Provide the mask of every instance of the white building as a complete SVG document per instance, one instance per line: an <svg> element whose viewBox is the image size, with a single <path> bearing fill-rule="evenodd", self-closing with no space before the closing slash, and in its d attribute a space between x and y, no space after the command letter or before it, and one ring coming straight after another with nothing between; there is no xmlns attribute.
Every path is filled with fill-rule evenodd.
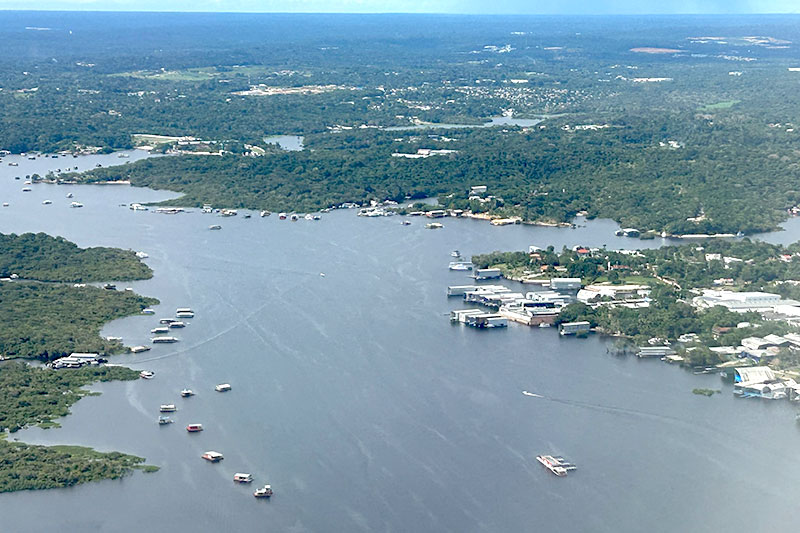
<svg viewBox="0 0 800 533"><path fill-rule="evenodd" d="M707 308L717 306L723 306L735 312L760 311L766 311L771 310L781 302L781 296L776 294L761 292L740 292L706 289L701 296L698 296L693 299L693 304L697 307Z"/></svg>

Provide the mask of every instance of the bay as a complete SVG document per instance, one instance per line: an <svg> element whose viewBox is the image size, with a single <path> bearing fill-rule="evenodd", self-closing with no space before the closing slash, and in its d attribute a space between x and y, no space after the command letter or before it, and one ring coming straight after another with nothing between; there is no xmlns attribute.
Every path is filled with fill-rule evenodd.
<svg viewBox="0 0 800 533"><path fill-rule="evenodd" d="M158 320L187 305L197 311L175 345L154 347L149 353L114 357L114 362L155 371L155 380L94 385L103 395L80 400L58 430L29 429L13 435L23 441L44 444L80 444L144 456L161 471L65 489L0 495L1 528L10 531L119 531L239 528L299 531L720 531L765 531L797 521L800 467L795 455L799 434L792 405L733 399L731 388L712 375L696 375L661 363L611 355L605 338L561 339L554 330L513 326L501 331L478 331L451 325L447 313L462 304L445 296L446 285L469 283L468 277L446 269L453 248L467 255L494 250L526 249L528 245L636 247L663 245L663 240L643 241L613 237L617 224L607 220L579 221L576 229L523 226L494 227L477 220L445 219L442 230L425 230L423 218L402 227L399 217L363 219L348 209L325 214L321 221L279 221L277 217L225 218L195 212L173 215L131 211L120 204L168 199L171 193L121 186L61 186L40 183L24 194L14 174L31 174L35 161L22 160L19 167L0 168L0 196L11 205L0 210L0 232L46 231L85 246L115 246L147 252L154 279L122 284L161 301L155 316L130 317L107 324L102 334L121 336L127 345L147 343ZM539 453L560 453L579 465L566 479L553 477L534 460ZM254 500L251 487L233 485L233 472L252 472L256 485L271 483L276 492L271 501ZM158 405L176 403L175 425L158 427ZM210 465L199 457L206 450L222 451L226 459ZM690 393L694 387L723 389L710 399ZM205 432L187 435L182 426L202 422ZM91 169L102 156L90 156L75 163ZM70 210L67 190L86 207ZM214 392L215 383L230 382L229 393ZM186 386L198 394L186 400L177 394ZM780 239L800 230L791 220ZM523 390L540 393L549 399L525 397Z"/></svg>

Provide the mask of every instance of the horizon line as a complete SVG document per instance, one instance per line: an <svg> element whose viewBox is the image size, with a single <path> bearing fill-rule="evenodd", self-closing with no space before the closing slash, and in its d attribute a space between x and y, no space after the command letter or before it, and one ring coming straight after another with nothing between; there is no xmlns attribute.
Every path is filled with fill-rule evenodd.
<svg viewBox="0 0 800 533"><path fill-rule="evenodd" d="M78 8L66 9L22 9L0 6L0 12L39 13L153 13L176 14L264 14L287 15L431 15L454 16L568 16L591 17L641 16L658 17L691 16L743 16L800 15L800 9L793 11L756 12L725 13L717 12L694 12L672 13L655 12L629 13L551 13L505 12L492 13L474 12L404 11L254 11L250 10L232 11L182 10L162 10L154 9L140 10L118 9L82 9Z"/></svg>

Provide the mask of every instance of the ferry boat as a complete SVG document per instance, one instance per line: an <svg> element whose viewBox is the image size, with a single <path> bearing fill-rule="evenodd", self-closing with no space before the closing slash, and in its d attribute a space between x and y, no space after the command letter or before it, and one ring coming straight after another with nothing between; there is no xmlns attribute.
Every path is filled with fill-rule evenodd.
<svg viewBox="0 0 800 533"><path fill-rule="evenodd" d="M166 416L160 416L158 420L159 425L166 425L170 424L174 422L173 420Z"/></svg>
<svg viewBox="0 0 800 533"><path fill-rule="evenodd" d="M233 478L234 482L241 483L249 483L253 481L253 478L251 474L247 473L235 473Z"/></svg>
<svg viewBox="0 0 800 533"><path fill-rule="evenodd" d="M153 378L155 374L151 371L144 370L140 372L140 378L147 379L151 379Z"/></svg>
<svg viewBox="0 0 800 533"><path fill-rule="evenodd" d="M222 454L218 452L214 451L206 451L202 456L202 458L210 462L215 463L220 461L224 458Z"/></svg>
<svg viewBox="0 0 800 533"><path fill-rule="evenodd" d="M269 498L273 495L273 491L270 485L265 485L265 486L254 491L254 497L259 498Z"/></svg>
<svg viewBox="0 0 800 533"><path fill-rule="evenodd" d="M271 212L267 210L263 210L260 212L260 216L262 217L266 217L271 215Z"/></svg>
<svg viewBox="0 0 800 533"><path fill-rule="evenodd" d="M194 311L190 308L178 308L176 311L176 317L181 318L193 318L194 316Z"/></svg>
<svg viewBox="0 0 800 533"><path fill-rule="evenodd" d="M163 327L157 327L150 330L151 334L164 334L169 332L169 327L165 326L161 326Z"/></svg>
<svg viewBox="0 0 800 533"><path fill-rule="evenodd" d="M220 230L223 228L219 225L211 225L207 228L210 230Z"/></svg>
<svg viewBox="0 0 800 533"><path fill-rule="evenodd" d="M178 339L174 337L170 336L161 336L159 337L155 337L151 339L151 342L155 344L162 343L173 343L178 342Z"/></svg>
<svg viewBox="0 0 800 533"><path fill-rule="evenodd" d="M195 393L190 389L183 389L180 393L181 397L185 397L184 398L193 396Z"/></svg>
<svg viewBox="0 0 800 533"><path fill-rule="evenodd" d="M280 220L285 220L287 218L287 214L284 212L280 212L278 216Z"/></svg>
<svg viewBox="0 0 800 533"><path fill-rule="evenodd" d="M536 458L543 466L557 476L562 477L567 475L568 471L576 470L577 468L575 465L568 462L561 456L543 455L536 456Z"/></svg>
<svg viewBox="0 0 800 533"><path fill-rule="evenodd" d="M231 389L231 385L226 383L222 383L224 384L219 384L215 386L215 390L218 392L223 392L230 391Z"/></svg>
<svg viewBox="0 0 800 533"><path fill-rule="evenodd" d="M134 346L129 349L133 353L139 353L143 352L148 351L151 349L149 346L139 345L141 346Z"/></svg>
<svg viewBox="0 0 800 533"><path fill-rule="evenodd" d="M171 322L168 326L168 330L170 328L182 328L186 327L186 323L185 323L181 321L173 321L175 322Z"/></svg>
<svg viewBox="0 0 800 533"><path fill-rule="evenodd" d="M198 432L203 431L203 427L202 424L198 424L197 423L193 424L190 424L186 426L187 433L188 432Z"/></svg>
<svg viewBox="0 0 800 533"><path fill-rule="evenodd" d="M160 412L166 413L167 412L174 412L177 410L175 405L173 404L162 404L160 407Z"/></svg>

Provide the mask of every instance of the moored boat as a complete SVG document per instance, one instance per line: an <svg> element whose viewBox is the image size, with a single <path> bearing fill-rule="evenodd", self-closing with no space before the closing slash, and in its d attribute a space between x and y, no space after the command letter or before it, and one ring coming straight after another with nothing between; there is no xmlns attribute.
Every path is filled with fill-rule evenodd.
<svg viewBox="0 0 800 533"><path fill-rule="evenodd" d="M162 327L157 327L150 330L151 335L152 334L164 334L169 332L169 327L167 326L160 326Z"/></svg>
<svg viewBox="0 0 800 533"><path fill-rule="evenodd" d="M150 315L155 314L155 310L151 308L146 308L142 310L141 313L144 314Z"/></svg>
<svg viewBox="0 0 800 533"><path fill-rule="evenodd" d="M193 423L186 426L187 433L188 432L198 432L203 431L203 427L202 424L197 423Z"/></svg>
<svg viewBox="0 0 800 533"><path fill-rule="evenodd" d="M265 486L254 491L254 497L259 498L268 498L273 495L273 491L270 485L265 485Z"/></svg>
<svg viewBox="0 0 800 533"><path fill-rule="evenodd" d="M144 379L151 379L153 378L155 374L151 371L144 370L140 372L140 377Z"/></svg>
<svg viewBox="0 0 800 533"><path fill-rule="evenodd" d="M178 339L174 337L168 336L158 336L160 337L155 337L151 339L151 342L155 344L164 343L173 343L178 342Z"/></svg>
<svg viewBox="0 0 800 533"><path fill-rule="evenodd" d="M178 308L176 311L176 317L181 318L193 318L194 316L194 311L190 308Z"/></svg>
<svg viewBox="0 0 800 533"><path fill-rule="evenodd" d="M173 404L162 404L160 407L160 412L166 413L167 412L174 412L177 410L175 405Z"/></svg>
<svg viewBox="0 0 800 533"><path fill-rule="evenodd" d="M266 217L271 215L270 211L264 210L263 209L260 213L261 218L262 217Z"/></svg>
<svg viewBox="0 0 800 533"><path fill-rule="evenodd" d="M134 346L129 349L133 353L138 353L147 351L151 350L149 346L139 345L141 346Z"/></svg>

